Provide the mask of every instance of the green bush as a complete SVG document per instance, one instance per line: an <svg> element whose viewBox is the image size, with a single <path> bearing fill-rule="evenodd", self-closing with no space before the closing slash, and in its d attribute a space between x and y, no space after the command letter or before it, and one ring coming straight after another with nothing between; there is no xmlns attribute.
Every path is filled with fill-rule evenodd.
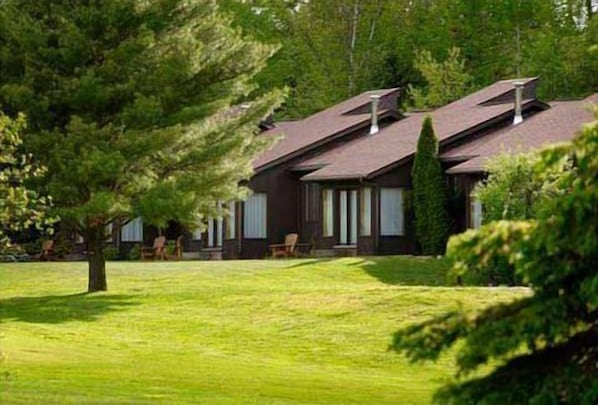
<svg viewBox="0 0 598 405"><path fill-rule="evenodd" d="M166 247L166 253L169 255L174 255L175 251L176 245L175 241L168 241Z"/></svg>
<svg viewBox="0 0 598 405"><path fill-rule="evenodd" d="M139 260L141 257L141 249L140 245L137 244L133 246L129 252L128 256L129 260Z"/></svg>
<svg viewBox="0 0 598 405"><path fill-rule="evenodd" d="M62 235L57 235L57 237L54 241L54 245L53 247L54 253L57 257L62 258L67 255L73 252L73 243Z"/></svg>
<svg viewBox="0 0 598 405"><path fill-rule="evenodd" d="M515 286L524 284L522 277L515 273L515 269L508 261L501 257L496 257L487 261L483 267L479 267L463 274L450 273L449 278L454 282L461 285L494 286Z"/></svg>
<svg viewBox="0 0 598 405"><path fill-rule="evenodd" d="M119 250L115 247L109 246L104 248L103 252L104 254L104 258L107 260L115 260L119 258Z"/></svg>
<svg viewBox="0 0 598 405"><path fill-rule="evenodd" d="M518 220L533 219L544 204L567 191L564 181L573 171L570 163L566 158L547 168L541 168L539 153L511 154L503 153L490 160L487 166L488 176L486 180L476 187L473 194L482 204L484 225L499 220ZM485 267L480 267L464 276L462 280L465 284L488 285L523 285L523 279L514 273L514 266L507 261L497 258L488 262Z"/></svg>
<svg viewBox="0 0 598 405"><path fill-rule="evenodd" d="M412 198L413 209L415 216L415 225L416 235L423 254L429 255L444 254L449 230L449 222L447 208L447 189L443 171L438 155L438 141L433 129L431 117L427 116L424 121L419 139L415 156L412 174L413 187Z"/></svg>
<svg viewBox="0 0 598 405"><path fill-rule="evenodd" d="M492 221L507 219L512 220L519 220L535 218L538 209L543 203L564 193L563 180L572 169L570 162L565 158L547 170L542 171L537 168L540 159L538 153L529 153L511 154L503 153L490 160L486 167L488 174L487 179L476 187L473 194L482 203L483 211L483 222L488 223Z"/></svg>
<svg viewBox="0 0 598 405"><path fill-rule="evenodd" d="M42 244L42 240L41 239L37 239L34 241L23 244L23 248L24 248L26 253L30 255L36 255L40 253L41 251Z"/></svg>

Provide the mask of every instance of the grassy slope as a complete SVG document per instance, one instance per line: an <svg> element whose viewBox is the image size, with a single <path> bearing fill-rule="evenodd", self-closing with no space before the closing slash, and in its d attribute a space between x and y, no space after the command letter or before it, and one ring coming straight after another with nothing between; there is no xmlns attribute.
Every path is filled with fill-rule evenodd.
<svg viewBox="0 0 598 405"><path fill-rule="evenodd" d="M91 295L75 295L86 287L86 264L80 263L0 264L0 403L146 403L150 402L230 404L329 403L427 403L434 389L453 375L452 359L444 357L436 364L410 365L401 357L386 350L392 332L401 326L447 310L460 302L466 306L479 307L523 293L518 289L441 288L445 267L437 260L399 257L367 259L153 263L108 263L109 292Z"/></svg>

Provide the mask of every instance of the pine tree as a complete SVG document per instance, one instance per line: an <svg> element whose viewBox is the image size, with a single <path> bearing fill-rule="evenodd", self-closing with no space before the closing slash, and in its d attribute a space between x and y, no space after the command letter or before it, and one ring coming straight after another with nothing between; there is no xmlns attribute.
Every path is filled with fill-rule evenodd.
<svg viewBox="0 0 598 405"><path fill-rule="evenodd" d="M418 240L423 254L440 254L444 252L449 228L447 209L446 185L441 164L438 158L438 142L433 129L431 116L427 116L424 120L418 143L412 172L413 194L413 205L415 217L416 236Z"/></svg>
<svg viewBox="0 0 598 405"><path fill-rule="evenodd" d="M62 0L43 2L6 0L0 9L0 103L7 114L26 113L29 123L24 145L47 167L44 185L52 197L62 224L73 227L83 236L90 252L88 292L107 290L103 250L107 225L142 215L144 222L162 226L170 219L196 227L201 216L215 209L216 201L235 199L239 194L238 182L251 174L250 162L263 144L255 136L256 123L280 102L280 92L276 91L257 98L247 98L254 88L252 80L275 50L273 46L260 44L242 36L219 11L216 0L173 0L165 1L113 0L86 2Z"/></svg>
<svg viewBox="0 0 598 405"><path fill-rule="evenodd" d="M37 192L26 185L27 182L43 174L43 169L31 163L31 157L21 154L18 149L22 142L20 134L25 124L24 116L20 115L17 119L12 120L0 112L0 247L10 243L7 233L18 231L34 226L40 229L49 223L49 219L45 215L50 202L45 196L40 196Z"/></svg>

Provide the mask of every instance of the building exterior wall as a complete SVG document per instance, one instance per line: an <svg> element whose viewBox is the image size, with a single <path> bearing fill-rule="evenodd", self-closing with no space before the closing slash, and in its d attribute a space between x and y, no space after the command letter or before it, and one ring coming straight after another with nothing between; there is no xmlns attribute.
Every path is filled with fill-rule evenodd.
<svg viewBox="0 0 598 405"><path fill-rule="evenodd" d="M376 224L376 233L378 240L376 251L377 254L413 254L417 253L417 246L413 218L413 213L411 201L411 182L412 160L404 164L374 178L372 180L377 186L377 197ZM380 190L383 187L396 187L404 189L404 235L398 236L384 236L380 235L380 204L379 200Z"/></svg>
<svg viewBox="0 0 598 405"><path fill-rule="evenodd" d="M297 176L290 173L283 167L275 167L255 175L250 181L248 186L254 193L266 193L266 224L267 236L263 239L253 239L245 238L244 221L244 203L238 220L241 230L241 239L240 258L264 258L268 253L268 245L282 243L287 234L298 232L298 215L299 181Z"/></svg>
<svg viewBox="0 0 598 405"><path fill-rule="evenodd" d="M267 239L248 239L243 236L243 203L241 203L240 215L236 217L240 228L239 253L238 258L263 258L269 254L269 245L282 243L286 235L290 233L299 233L299 243L312 244L318 238L318 245L330 250L336 243L334 238L321 238L321 218L309 221L305 220L305 194L304 183L300 179L306 172L293 171L294 166L303 161L330 150L350 141L367 135L369 131L369 123L334 140L322 145L315 150L308 152L274 167L259 172L253 176L247 185L254 193L267 193ZM394 118L389 117L380 121L379 125L382 127L394 122ZM224 252L224 258L231 258L228 252ZM339 225L335 221L335 228ZM321 204L321 198L317 199ZM321 216L321 205L319 209Z"/></svg>

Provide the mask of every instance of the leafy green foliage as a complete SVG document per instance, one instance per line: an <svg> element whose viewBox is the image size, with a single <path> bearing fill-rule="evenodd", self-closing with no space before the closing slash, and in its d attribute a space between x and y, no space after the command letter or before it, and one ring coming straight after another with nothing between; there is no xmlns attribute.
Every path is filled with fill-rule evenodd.
<svg viewBox="0 0 598 405"><path fill-rule="evenodd" d="M487 179L477 186L474 191L474 195L482 204L484 211L483 219L484 223L502 219L515 220L521 220L535 218L537 211L543 203L561 194L566 192L564 181L570 174L571 162L565 158L560 164L556 164L547 169L537 170L540 157L538 153L521 153L517 154L503 153L490 160L486 167L488 175Z"/></svg>
<svg viewBox="0 0 598 405"><path fill-rule="evenodd" d="M119 252L118 248L109 246L104 249L104 256L106 260L115 260L119 258Z"/></svg>
<svg viewBox="0 0 598 405"><path fill-rule="evenodd" d="M465 69L465 61L460 58L460 48L453 47L449 50L447 58L443 62L438 62L432 55L430 51L421 51L416 53L414 62L414 66L422 75L427 83L427 85L424 90L410 86L410 93L412 97L415 108L434 108L442 106L463 97L470 92L472 77Z"/></svg>
<svg viewBox="0 0 598 405"><path fill-rule="evenodd" d="M596 120L584 126L583 131L571 144L556 146L542 151L537 165L539 170L549 172L560 169L564 158L571 157L577 170L568 172L562 177L568 191L546 201L536 213L536 219L524 221L496 221L449 240L448 254L456 263L454 271L461 274L483 268L495 260L505 260L514 267L516 274L531 285L529 296L503 304L488 307L480 312L455 311L395 333L393 349L406 352L413 361L436 359L442 351L464 339L464 344L458 349L457 360L460 375L466 375L490 361L499 361L503 364L487 375L447 386L438 393L436 399L443 403L567 403L594 404L598 399L598 351L595 346L598 339L598 151L598 108L595 106Z"/></svg>
<svg viewBox="0 0 598 405"><path fill-rule="evenodd" d="M533 219L544 203L567 192L567 181L573 169L570 161L565 156L562 161L548 168L540 167L540 155L534 152L513 154L503 153L490 160L487 165L488 177L474 189L474 195L482 204L484 213L483 218L484 223L501 220L518 220ZM515 274L513 266L504 258L494 257L487 262L485 267L476 266L476 269L459 275L459 280L467 284L496 285L514 285L523 283L522 278Z"/></svg>
<svg viewBox="0 0 598 405"><path fill-rule="evenodd" d="M139 244L135 244L131 249L128 254L128 259L131 260L139 260L141 257L141 247Z"/></svg>
<svg viewBox="0 0 598 405"><path fill-rule="evenodd" d="M427 116L424 121L418 142L417 152L415 156L412 174L413 190L412 198L413 210L415 214L415 226L417 238L423 254L440 254L444 252L449 229L447 206L447 195L446 184L441 164L438 158L438 142L433 129L431 117Z"/></svg>
<svg viewBox="0 0 598 405"><path fill-rule="evenodd" d="M215 213L216 202L236 199L239 195L238 182L251 176L251 161L264 145L255 136L257 125L281 100L280 91L273 91L258 97L249 97L256 86L252 79L263 67L276 48L244 38L218 10L217 2L212 0L140 2L135 0L110 0L99 2L80 2L62 1L35 3L11 0L3 2L0 12L0 99L6 112L25 111L29 120L29 130L24 144L47 168L43 184L54 199L54 209L65 225L83 235L90 249L90 291L106 289L102 251L106 235L105 228L110 222L120 223L140 215L146 223L163 226L170 220L196 227L202 216Z"/></svg>
<svg viewBox="0 0 598 405"><path fill-rule="evenodd" d="M52 222L46 213L51 201L26 185L27 182L43 175L44 169L34 164L30 155L20 153L19 148L22 143L20 134L25 126L25 118L20 114L16 120L12 120L0 111L0 246L9 243L7 233L23 230L33 226L41 230Z"/></svg>
<svg viewBox="0 0 598 405"><path fill-rule="evenodd" d="M539 96L548 100L560 97L582 96L598 87L598 57L586 51L589 46L598 42L598 19L590 6L596 7L596 1L566 0L553 1L539 0L425 0L220 0L233 17L233 22L259 40L280 44L281 48L258 78L261 90L284 85L290 88L290 96L278 114L284 117L303 117L364 90L393 87L425 89L427 78L417 69L419 50L429 52L429 61L444 61L453 47L460 48L459 61L463 61L471 77L471 87L478 88L506 78L540 76Z"/></svg>

